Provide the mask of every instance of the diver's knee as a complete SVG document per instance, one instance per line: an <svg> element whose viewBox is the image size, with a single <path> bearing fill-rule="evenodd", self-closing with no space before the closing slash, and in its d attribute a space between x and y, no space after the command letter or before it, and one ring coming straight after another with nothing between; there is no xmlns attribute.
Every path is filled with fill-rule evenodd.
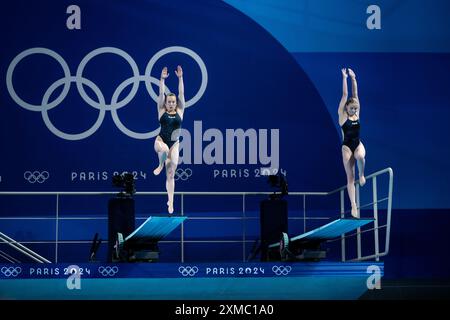
<svg viewBox="0 0 450 320"><path fill-rule="evenodd" d="M174 179L175 173L175 172L174 168L168 168L167 171L167 178L170 179Z"/></svg>

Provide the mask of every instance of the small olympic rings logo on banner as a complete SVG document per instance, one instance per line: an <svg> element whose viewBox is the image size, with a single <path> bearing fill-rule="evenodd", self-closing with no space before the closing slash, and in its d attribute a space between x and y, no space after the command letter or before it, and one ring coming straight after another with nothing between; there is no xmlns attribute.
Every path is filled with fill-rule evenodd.
<svg viewBox="0 0 450 320"><path fill-rule="evenodd" d="M103 276L107 277L111 277L115 275L119 270L117 266L109 267L111 266L105 266L107 267L100 266L98 269L99 273Z"/></svg>
<svg viewBox="0 0 450 320"><path fill-rule="evenodd" d="M180 266L178 269L178 270L184 277L189 276L191 277L196 275L199 272L198 267L194 266L193 267L189 266L183 267L185 266Z"/></svg>
<svg viewBox="0 0 450 320"><path fill-rule="evenodd" d="M4 276L9 277L17 277L22 271L21 267L2 267L1 270Z"/></svg>
<svg viewBox="0 0 450 320"><path fill-rule="evenodd" d="M292 268L291 266L274 266L273 265L272 270L275 274L279 276L282 275L287 275L291 272Z"/></svg>
<svg viewBox="0 0 450 320"><path fill-rule="evenodd" d="M47 171L41 171L43 172L36 171L32 172L30 171L26 171L24 174L24 179L28 181L28 182L32 184L36 183L36 182L41 184L42 183L46 181L49 177L49 172Z"/></svg>
<svg viewBox="0 0 450 320"><path fill-rule="evenodd" d="M177 169L175 173L175 181L180 180L185 181L189 179L192 175L192 170L189 168L184 169L184 170L181 168L177 168Z"/></svg>
<svg viewBox="0 0 450 320"><path fill-rule="evenodd" d="M94 134L102 124L107 111L111 112L112 118L118 129L131 138L140 139L149 139L154 137L159 133L160 127L148 132L141 133L130 130L120 121L117 110L127 105L135 96L138 90L140 82L144 82L148 93L155 102L158 100L158 94L153 90L152 83L159 86L159 79L151 76L152 70L157 60L169 53L183 53L189 56L199 65L201 73L201 85L196 95L186 102L185 107L187 108L195 104L203 95L206 89L208 78L206 66L198 54L188 48L179 46L172 46L161 50L152 57L147 64L144 75L140 74L138 66L131 56L123 50L113 47L104 47L93 50L84 57L80 63L74 76L71 73L67 62L56 52L46 48L30 48L17 55L10 64L7 71L6 82L8 91L11 97L19 106L30 111L41 112L44 123L53 134L65 140L82 140ZM35 54L48 55L59 63L64 73L64 77L56 81L48 87L39 104L32 104L25 101L17 94L12 81L14 70L22 59ZM64 132L55 127L49 117L48 111L60 105L67 96L73 81L81 97L87 104L99 111L98 118L92 127L83 132L74 134ZM114 54L121 57L130 65L133 76L123 81L115 90L109 104L99 86L83 76L83 71L90 60L98 55L107 53ZM96 102L85 92L85 86L89 87L97 98ZM133 85L128 95L121 100L122 93L129 85ZM63 87L60 93L54 100L50 101L57 89ZM171 92L166 87L166 93Z"/></svg>

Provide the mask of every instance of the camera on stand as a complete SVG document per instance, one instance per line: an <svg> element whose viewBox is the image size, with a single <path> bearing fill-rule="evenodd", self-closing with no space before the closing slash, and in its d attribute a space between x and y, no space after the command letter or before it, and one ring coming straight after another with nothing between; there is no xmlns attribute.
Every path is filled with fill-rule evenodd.
<svg viewBox="0 0 450 320"><path fill-rule="evenodd" d="M277 200L281 199L285 196L288 195L288 186L286 178L284 175L278 172L278 174L273 174L268 176L268 181L274 191L273 192L269 197L272 200Z"/></svg>
<svg viewBox="0 0 450 320"><path fill-rule="evenodd" d="M132 198L132 197L136 192L134 175L130 173L125 173L121 174L115 174L112 178L112 182L113 186L123 189L117 194L118 199L119 198Z"/></svg>

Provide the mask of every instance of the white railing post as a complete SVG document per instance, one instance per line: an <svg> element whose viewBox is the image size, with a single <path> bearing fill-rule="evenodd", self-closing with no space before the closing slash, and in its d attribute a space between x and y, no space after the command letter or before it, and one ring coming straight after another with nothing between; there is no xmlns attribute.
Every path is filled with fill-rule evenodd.
<svg viewBox="0 0 450 320"><path fill-rule="evenodd" d="M377 188L377 181L376 176L372 178L373 186L373 200L374 206L373 204L374 216L374 241L375 249L376 261L379 261L379 243L378 222L378 209Z"/></svg>
<svg viewBox="0 0 450 320"><path fill-rule="evenodd" d="M243 203L242 201L242 206L243 214L242 212L243 218L242 216L243 224L243 262L247 261L246 260L246 220L245 209L246 211L245 204L245 193L243 193L242 197Z"/></svg>
<svg viewBox="0 0 450 320"><path fill-rule="evenodd" d="M59 194L56 194L56 217L55 242L55 263L58 263L58 246L59 228Z"/></svg>
<svg viewBox="0 0 450 320"><path fill-rule="evenodd" d="M304 231L303 231L305 234L306 230L306 195L303 195L303 221Z"/></svg>
<svg viewBox="0 0 450 320"><path fill-rule="evenodd" d="M181 224L181 233L180 237L181 243L181 262L184 263L184 220ZM184 216L184 195L182 192L181 197L181 216Z"/></svg>
<svg viewBox="0 0 450 320"><path fill-rule="evenodd" d="M389 251L390 237L391 218L392 202L393 182L393 170L390 168L388 168L389 176L389 185L388 198L387 219L386 237L385 246L385 250L384 255L387 255Z"/></svg>
<svg viewBox="0 0 450 320"><path fill-rule="evenodd" d="M362 254L361 247L361 227L357 228L357 258L358 260L361 259ZM357 212L357 217L360 218L360 193L359 182L358 182L355 189L356 193Z"/></svg>
<svg viewBox="0 0 450 320"><path fill-rule="evenodd" d="M340 208L341 218L345 218L345 191L343 188L340 192ZM341 261L344 262L345 262L346 257L345 236L345 234L342 234L341 237Z"/></svg>

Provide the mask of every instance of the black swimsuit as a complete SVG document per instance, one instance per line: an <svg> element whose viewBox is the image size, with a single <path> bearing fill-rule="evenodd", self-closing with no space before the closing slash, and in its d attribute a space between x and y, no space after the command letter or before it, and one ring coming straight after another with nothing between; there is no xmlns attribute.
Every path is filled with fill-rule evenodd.
<svg viewBox="0 0 450 320"><path fill-rule="evenodd" d="M354 152L360 143L360 137L359 139L360 131L360 124L359 119L355 120L353 120L347 119L341 127L343 131L344 136L343 143L341 144L345 145L350 148L353 154Z"/></svg>
<svg viewBox="0 0 450 320"><path fill-rule="evenodd" d="M166 112L161 116L161 117L159 121L161 127L159 135L162 139L164 143L166 143L169 148L170 149L178 140L178 136L174 137L173 141L172 139L172 135L174 131L181 128L182 119L181 118L178 113L174 114L170 114ZM177 132L178 134L179 136L179 132Z"/></svg>

